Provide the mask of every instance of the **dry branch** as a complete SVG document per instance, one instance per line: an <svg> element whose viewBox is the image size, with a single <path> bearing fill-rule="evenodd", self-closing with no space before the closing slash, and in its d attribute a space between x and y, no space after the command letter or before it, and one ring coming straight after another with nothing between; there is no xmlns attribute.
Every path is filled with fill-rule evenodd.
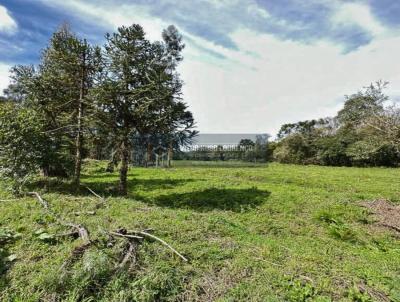
<svg viewBox="0 0 400 302"><path fill-rule="evenodd" d="M7 202L16 201L19 199L0 199L0 202Z"/></svg>
<svg viewBox="0 0 400 302"><path fill-rule="evenodd" d="M76 247L73 250L70 257L67 258L61 266L60 269L60 271L64 271L63 275L65 273L65 269L71 266L77 261L81 258L86 251L91 245L93 243L89 242L84 244L83 244Z"/></svg>
<svg viewBox="0 0 400 302"><path fill-rule="evenodd" d="M66 222L59 218L53 213L51 212L49 208L49 204L36 192L30 192L27 194L35 195L37 198L40 204L51 214L52 214L58 223L64 226L70 227L74 229L79 235L80 238L86 243L90 243L90 240L89 233L85 227L79 224L69 223L71 222Z"/></svg>
<svg viewBox="0 0 400 302"><path fill-rule="evenodd" d="M76 231L72 231L68 232L55 235L57 236L55 237L60 237L79 236L79 233Z"/></svg>
<svg viewBox="0 0 400 302"><path fill-rule="evenodd" d="M27 194L33 195L37 198L40 204L47 210L49 210L49 204L36 192L30 192Z"/></svg>
<svg viewBox="0 0 400 302"><path fill-rule="evenodd" d="M122 260L116 267L117 270L122 269L126 264L129 260L130 259L134 257L135 247L135 246L132 242L128 241L128 249L124 256Z"/></svg>
<svg viewBox="0 0 400 302"><path fill-rule="evenodd" d="M97 209L101 207L106 204L106 199L95 192L90 188L86 186L86 187L93 195L99 199L100 199L100 203L97 203L95 206L96 210Z"/></svg>
<svg viewBox="0 0 400 302"><path fill-rule="evenodd" d="M143 231L142 231L137 232L137 233L155 240L158 241L168 248L177 255L183 260L186 262L189 260L186 258L176 250L173 247L163 240L157 237L156 236Z"/></svg>
<svg viewBox="0 0 400 302"><path fill-rule="evenodd" d="M86 243L90 243L90 239L88 230L83 226L79 224L67 223L64 224L67 226L69 226L76 230L78 233L80 238Z"/></svg>
<svg viewBox="0 0 400 302"><path fill-rule="evenodd" d="M86 186L87 189L95 196L100 199L104 202L105 202L105 199L99 195L90 188Z"/></svg>
<svg viewBox="0 0 400 302"><path fill-rule="evenodd" d="M124 234L117 232L110 231L109 234L113 236L124 237L122 238L137 239L143 239L143 237L135 235L125 234Z"/></svg>

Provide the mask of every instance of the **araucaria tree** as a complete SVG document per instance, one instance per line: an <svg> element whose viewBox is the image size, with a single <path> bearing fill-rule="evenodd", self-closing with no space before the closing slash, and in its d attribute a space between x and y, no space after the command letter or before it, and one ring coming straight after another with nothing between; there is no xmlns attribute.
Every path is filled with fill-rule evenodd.
<svg viewBox="0 0 400 302"><path fill-rule="evenodd" d="M182 60L181 53L183 46L180 35L174 27L170 27L163 33L164 42L151 42L146 39L144 31L140 25L135 24L129 27L119 27L117 33L106 36L107 40L105 47L106 76L99 88L96 97L102 123L109 131L120 158L120 169L119 192L123 195L127 195L127 175L129 161L133 146L133 134L153 135L167 132L171 134L183 120L193 120L191 113L187 111L187 107L180 99L182 83L175 70L178 62ZM193 128L193 122L189 123Z"/></svg>
<svg viewBox="0 0 400 302"><path fill-rule="evenodd" d="M116 33L106 35L107 42L103 49L91 45L85 40L74 35L67 25L63 25L53 34L47 47L43 50L39 66L17 66L12 69L11 83L5 91L4 106L0 111L1 170L3 175L10 178L17 177L24 180L25 175L31 175L41 169L43 176L71 177L76 188L79 189L82 160L88 148L103 149L114 150L120 162L120 172L119 193L127 195L127 175L135 134L154 136L163 135L169 146L191 137L194 124L193 116L181 98L182 82L176 68L182 57L181 53L184 47L181 36L175 27L171 26L162 32L163 41L151 42L145 37L144 31L140 25L119 28ZM24 139L24 147L18 150L18 160L14 160L11 150L17 146L13 143ZM18 117L15 121L7 121L12 114ZM30 117L24 126L23 117Z"/></svg>
<svg viewBox="0 0 400 302"><path fill-rule="evenodd" d="M100 48L91 46L84 40L80 39L72 33L67 25L62 25L53 35L47 48L43 51L40 64L37 68L30 66L17 66L12 69L12 83L6 91L6 95L11 101L18 102L22 106L34 111L43 121L43 131L50 142L40 167L45 176L66 176L73 175L75 184L79 187L82 156L82 146L83 132L88 122L86 113L93 108L87 99L88 92L93 86L101 67L101 55Z"/></svg>
<svg viewBox="0 0 400 302"><path fill-rule="evenodd" d="M50 95L50 101L58 103L55 109L52 113L55 118L59 120L60 128L53 130L68 134L74 146L74 169L73 174L75 186L79 187L82 161L82 149L83 133L88 124L87 112L94 109L87 96L89 91L95 83L102 66L101 52L99 47L93 47L84 39L80 39L72 33L66 25L63 25L53 36L48 47L44 53L40 71L41 80L48 86L53 87L58 90L56 95Z"/></svg>

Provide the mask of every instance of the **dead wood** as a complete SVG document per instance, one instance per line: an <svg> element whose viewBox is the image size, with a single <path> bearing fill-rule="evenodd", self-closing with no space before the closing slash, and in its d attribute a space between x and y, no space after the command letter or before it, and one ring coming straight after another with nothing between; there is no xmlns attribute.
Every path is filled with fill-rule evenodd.
<svg viewBox="0 0 400 302"><path fill-rule="evenodd" d="M140 240L145 238L145 237L159 242L168 248L175 254L180 257L180 258L186 262L189 260L185 257L169 244L160 238L156 236L149 233L148 232L148 231L152 231L154 229L146 229L146 231L139 231L131 230L127 231L126 229L121 229L116 232L108 232L111 236L115 236L122 237L128 239L135 239Z"/></svg>
<svg viewBox="0 0 400 302"><path fill-rule="evenodd" d="M83 226L79 224L67 223L65 223L65 225L70 227L74 229L78 232L80 238L86 243L90 243L90 239L88 230Z"/></svg>
<svg viewBox="0 0 400 302"><path fill-rule="evenodd" d="M43 199L37 192L30 192L27 194L33 195L37 198L40 204L47 210L49 210L49 206L48 202Z"/></svg>
<svg viewBox="0 0 400 302"><path fill-rule="evenodd" d="M100 200L100 203L97 203L95 206L96 210L97 209L105 205L106 203L106 199L95 192L90 188L86 186L87 189L96 197Z"/></svg>
<svg viewBox="0 0 400 302"><path fill-rule="evenodd" d="M135 235L125 234L119 232L115 232L112 231L108 232L111 236L115 236L120 237L131 239L140 239L138 240L144 239L143 237Z"/></svg>
<svg viewBox="0 0 400 302"><path fill-rule="evenodd" d="M70 237L68 236L77 237L75 238L79 237L79 233L75 230L74 231L58 234L55 236L57 237Z"/></svg>
<svg viewBox="0 0 400 302"><path fill-rule="evenodd" d="M123 258L120 263L116 266L116 270L120 270L125 267L128 261L135 258L136 246L135 244L130 241L128 241L128 248Z"/></svg>
<svg viewBox="0 0 400 302"><path fill-rule="evenodd" d="M173 252L177 255L183 260L186 262L189 260L186 258L170 245L168 243L152 234L142 231L140 231L137 233L146 237L148 237L157 241L161 243L165 246L167 247Z"/></svg>

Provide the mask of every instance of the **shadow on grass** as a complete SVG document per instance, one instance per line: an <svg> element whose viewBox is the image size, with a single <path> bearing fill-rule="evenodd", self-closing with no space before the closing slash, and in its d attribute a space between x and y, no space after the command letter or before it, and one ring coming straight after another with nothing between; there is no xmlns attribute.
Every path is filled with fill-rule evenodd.
<svg viewBox="0 0 400 302"><path fill-rule="evenodd" d="M257 207L267 200L271 192L259 190L255 188L241 189L230 189L210 188L199 191L180 193L174 193L161 195L153 199L139 198L142 201L154 205L171 208L182 208L191 209L202 212L210 211L217 209L238 212L247 211Z"/></svg>
<svg viewBox="0 0 400 302"><path fill-rule="evenodd" d="M31 192L40 188L50 193L69 194L79 196L87 196L92 195L86 187L88 187L101 196L119 196L117 189L118 187L118 178L115 178L111 181L99 181L97 177L88 177L87 179L83 178L80 189L77 191L73 184L69 181L55 178L46 180L40 180L32 183L27 187ZM128 179L128 192L134 196L136 190L149 191L160 189L169 189L189 183L189 182L200 181L199 179L132 179ZM108 178L114 178L109 176L108 176Z"/></svg>
<svg viewBox="0 0 400 302"><path fill-rule="evenodd" d="M9 267L9 264L6 260L9 255L9 254L8 250L4 247L0 247L0 292L7 287L8 283L9 283L9 279L8 279L6 274ZM0 244L2 244L1 241Z"/></svg>
<svg viewBox="0 0 400 302"><path fill-rule="evenodd" d="M253 188L240 189L228 188L209 188L191 192L162 194L155 197L148 197L137 191L150 191L164 189L172 189L190 182L197 182L202 180L196 179L129 179L128 184L128 188L129 196L146 203L158 206L172 208L182 208L191 209L202 212L211 211L215 209L239 212L250 210L260 205L268 199L270 192ZM58 179L41 180L29 185L31 190L42 188L51 193L55 193L79 196L90 196L93 194L85 187L87 186L101 196L119 196L117 190L118 184L118 180L112 181L100 181L91 177L82 180L82 184L78 192L70 181Z"/></svg>

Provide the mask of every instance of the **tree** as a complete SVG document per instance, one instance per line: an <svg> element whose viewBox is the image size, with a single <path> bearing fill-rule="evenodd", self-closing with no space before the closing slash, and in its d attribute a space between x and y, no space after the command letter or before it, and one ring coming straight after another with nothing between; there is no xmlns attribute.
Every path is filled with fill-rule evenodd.
<svg viewBox="0 0 400 302"><path fill-rule="evenodd" d="M23 190L23 187L27 180L37 172L43 160L44 149L48 142L47 138L42 131L43 127L41 117L31 110L12 103L0 104L0 173L2 177L10 181L13 193L18 194Z"/></svg>
<svg viewBox="0 0 400 302"><path fill-rule="evenodd" d="M187 106L181 99L182 82L175 70L177 65L182 59L181 52L184 46L181 42L181 37L175 27L170 26L163 33L164 42L156 42L152 43L146 39L144 31L140 25L135 24L129 27L119 27L116 33L106 35L107 41L105 47L106 75L97 94L99 112L101 121L108 129L121 160L119 188L119 192L123 195L127 195L127 175L129 158L132 151L133 136L138 133L143 137L148 137L152 135L158 137L163 136L168 139L168 148L173 148L173 137L179 137L181 133L187 133L194 125L192 114L187 110Z"/></svg>
<svg viewBox="0 0 400 302"><path fill-rule="evenodd" d="M346 96L344 107L338 113L336 117L317 120L306 121L292 124L286 124L282 126L278 134L279 140L274 154L275 158L282 162L299 163L311 163L327 165L382 166L396 166L400 161L400 109L395 106L387 106L388 96L383 92L388 83L379 81L350 96Z"/></svg>
<svg viewBox="0 0 400 302"><path fill-rule="evenodd" d="M179 74L175 70L183 58L181 53L185 46L182 41L182 37L176 28L171 25L162 32L163 43L156 42L152 44L153 58L152 63L149 69L150 74L149 76L154 88L151 94L153 101L152 106L148 106L148 119L149 123L140 126L139 132L148 136L150 133L158 137L162 137L162 141L167 152L167 165L171 167L171 162L173 155L173 150L178 148L178 144L186 144L198 133L193 130L194 126L194 119L192 114L188 109L186 104L182 99L182 88L183 84Z"/></svg>
<svg viewBox="0 0 400 302"><path fill-rule="evenodd" d="M86 39L80 39L74 34L71 31L67 25L62 25L59 30L54 33L49 46L44 53L42 65L43 77L47 78L50 85L57 84L61 78L62 83L60 83L64 89L62 94L58 95L62 107L61 111L65 114L65 120L61 121L63 125L63 131L69 129L75 145L74 174L74 182L77 188L79 188L82 159L82 147L83 133L87 108L91 109L91 105L87 97L89 89L91 89L101 68L101 53L100 48L89 45Z"/></svg>
<svg viewBox="0 0 400 302"><path fill-rule="evenodd" d="M44 131L48 137L50 144L47 151L47 160L42 162L42 171L45 176L65 176L74 174L75 185L79 186L82 152L82 141L85 113L88 106L86 95L93 84L100 67L101 60L99 48L90 46L85 40L81 40L72 33L67 25L62 25L53 35L48 45L42 54L41 61L38 67L28 66L15 66L12 70L11 78L12 82L5 91L5 95L10 99L34 111L44 119Z"/></svg>
<svg viewBox="0 0 400 302"><path fill-rule="evenodd" d="M383 103L389 98L382 92L388 84L387 82L377 81L376 84L372 83L367 87L363 90L355 94L345 97L346 99L343 109L338 112L337 117L338 121L343 125L347 124L356 127L362 126L365 120L372 115L378 114L383 111Z"/></svg>
<svg viewBox="0 0 400 302"><path fill-rule="evenodd" d="M145 37L144 29L139 25L135 24L129 27L122 27L118 28L117 33L106 35L107 41L105 48L105 59L107 63L107 76L103 81L97 95L101 121L105 124L112 136L115 145L119 152L121 161L119 188L119 192L123 195L127 195L127 176L129 156L132 149L132 145L131 136L140 128L144 128L150 122L147 115L149 107L153 106L154 100L149 94L154 88L153 83L149 78L149 69L153 55L150 42Z"/></svg>
<svg viewBox="0 0 400 302"><path fill-rule="evenodd" d="M243 149L251 148L254 147L255 143L250 139L241 139L239 143L239 147L243 147Z"/></svg>

